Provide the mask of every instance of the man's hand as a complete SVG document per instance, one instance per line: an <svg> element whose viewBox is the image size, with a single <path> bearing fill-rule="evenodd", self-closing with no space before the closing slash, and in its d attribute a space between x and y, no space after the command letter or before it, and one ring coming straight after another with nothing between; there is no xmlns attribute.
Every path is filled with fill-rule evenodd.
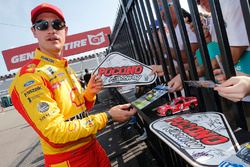
<svg viewBox="0 0 250 167"><path fill-rule="evenodd" d="M96 75L97 74L93 74L92 76L91 74L91 77L87 86L86 91L89 91L87 92L94 96L100 92L103 88L103 83L101 77Z"/></svg>
<svg viewBox="0 0 250 167"><path fill-rule="evenodd" d="M214 90L218 91L219 95L228 99L235 102L239 101L246 96L250 94L250 77L242 76L235 76L237 77L232 77L226 81L224 82L219 86L214 88Z"/></svg>
<svg viewBox="0 0 250 167"><path fill-rule="evenodd" d="M181 90L182 89L183 89L182 81L180 75L181 74L179 74L175 76L172 80L168 82L168 86L170 87L169 91L170 93Z"/></svg>
<svg viewBox="0 0 250 167"><path fill-rule="evenodd" d="M150 67L152 68L153 72L154 73L158 76L163 76L164 75L164 71L163 70L162 65L151 65Z"/></svg>
<svg viewBox="0 0 250 167"><path fill-rule="evenodd" d="M113 121L118 122L124 122L130 119L130 117L134 115L137 111L135 108L130 108L131 104L125 104L121 105L118 105L111 108L108 112L109 112L111 116Z"/></svg>
<svg viewBox="0 0 250 167"><path fill-rule="evenodd" d="M217 69L213 70L213 71L215 78L216 82L221 83L225 82L226 78L226 77L222 70L220 69Z"/></svg>

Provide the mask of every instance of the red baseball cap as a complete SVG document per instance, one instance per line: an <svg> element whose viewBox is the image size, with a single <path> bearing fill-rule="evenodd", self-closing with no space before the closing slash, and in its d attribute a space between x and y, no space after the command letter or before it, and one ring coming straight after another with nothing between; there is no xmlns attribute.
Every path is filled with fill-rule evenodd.
<svg viewBox="0 0 250 167"><path fill-rule="evenodd" d="M59 17L65 22L64 16L61 10L57 7L48 3L43 3L37 6L33 9L32 8L31 15L31 20L32 24L34 24L37 17L39 15L42 13L46 12L50 12L55 14Z"/></svg>

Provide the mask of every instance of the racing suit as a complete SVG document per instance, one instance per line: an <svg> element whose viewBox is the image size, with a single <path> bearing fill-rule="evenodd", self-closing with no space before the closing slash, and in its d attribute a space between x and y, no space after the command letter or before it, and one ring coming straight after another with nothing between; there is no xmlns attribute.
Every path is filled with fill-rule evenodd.
<svg viewBox="0 0 250 167"><path fill-rule="evenodd" d="M46 166L99 166L101 164L105 166L110 166L110 163L105 152L96 139L95 135L97 131L103 129L108 121L107 114L103 112L95 115L91 115L87 116L87 112L94 104L96 98L87 91L89 89L83 90L73 70L68 67L67 59L56 59L36 49L34 58L27 64L21 68L12 83L9 89L9 93L14 106L23 117L29 123L39 136L44 155Z"/></svg>

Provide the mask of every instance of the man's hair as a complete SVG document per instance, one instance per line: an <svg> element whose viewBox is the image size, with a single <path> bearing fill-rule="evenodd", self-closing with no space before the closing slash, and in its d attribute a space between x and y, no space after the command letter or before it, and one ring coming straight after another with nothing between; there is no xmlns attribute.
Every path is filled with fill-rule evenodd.
<svg viewBox="0 0 250 167"><path fill-rule="evenodd" d="M184 18L188 18L187 22L188 20L188 23L190 23L192 22L192 18L190 13L189 12L182 8L181 7L182 13Z"/></svg>
<svg viewBox="0 0 250 167"><path fill-rule="evenodd" d="M85 69L85 73L88 73L88 69Z"/></svg>

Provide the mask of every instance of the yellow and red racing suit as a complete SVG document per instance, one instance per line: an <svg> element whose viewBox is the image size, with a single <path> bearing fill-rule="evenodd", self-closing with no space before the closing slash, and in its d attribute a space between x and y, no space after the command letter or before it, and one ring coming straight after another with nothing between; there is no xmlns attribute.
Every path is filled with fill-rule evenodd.
<svg viewBox="0 0 250 167"><path fill-rule="evenodd" d="M106 153L101 149L99 149L99 144L96 140L95 135L97 131L103 129L108 121L106 113L101 113L94 115L90 115L86 117L86 111L88 110L94 105L95 99L87 90L83 90L73 70L68 67L67 59L56 59L36 49L34 58L19 71L12 83L9 90L13 104L18 111L32 127L39 136L44 154L46 167L52 164L63 164L66 166L74 166L70 159L82 156L77 154L78 151L87 152L91 149L98 148L101 153ZM76 161L81 161L82 157Z"/></svg>

